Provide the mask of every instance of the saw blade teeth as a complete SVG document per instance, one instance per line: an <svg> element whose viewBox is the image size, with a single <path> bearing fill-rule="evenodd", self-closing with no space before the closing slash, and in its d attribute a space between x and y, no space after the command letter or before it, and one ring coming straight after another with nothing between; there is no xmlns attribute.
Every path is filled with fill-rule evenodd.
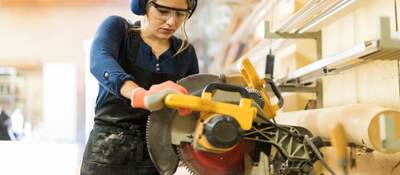
<svg viewBox="0 0 400 175"><path fill-rule="evenodd" d="M190 175L200 175L196 173L187 165L189 164L183 163L184 168L185 168Z"/></svg>
<svg viewBox="0 0 400 175"><path fill-rule="evenodd" d="M249 93L250 97L251 98L261 107L263 107L265 103L265 101L262 97L259 91L256 89L248 87L246 87L246 89Z"/></svg>
<svg viewBox="0 0 400 175"><path fill-rule="evenodd" d="M192 171L189 167L185 166L185 168L189 173L191 175L198 175L196 173Z"/></svg>
<svg viewBox="0 0 400 175"><path fill-rule="evenodd" d="M177 146L176 149L177 153L181 163L182 163L183 167L188 171L190 175L198 175L190 166L183 157L182 152L179 146Z"/></svg>
<svg viewBox="0 0 400 175"><path fill-rule="evenodd" d="M151 126L150 116L148 116L146 124L146 130L145 135L146 145L149 145L149 129Z"/></svg>

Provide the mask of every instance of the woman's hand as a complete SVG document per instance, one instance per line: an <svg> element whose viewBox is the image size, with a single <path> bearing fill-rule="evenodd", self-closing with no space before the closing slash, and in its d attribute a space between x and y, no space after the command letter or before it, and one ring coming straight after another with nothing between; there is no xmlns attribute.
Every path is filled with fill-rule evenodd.
<svg viewBox="0 0 400 175"><path fill-rule="evenodd" d="M156 111L161 109L165 106L163 101L164 99L167 95L172 93L177 94L188 94L188 91L183 87L171 81L166 81L166 82L159 84L158 84L151 86L149 90L146 90L140 87L135 88L131 93L131 106L134 108L138 108L145 109L151 111ZM179 116L180 115L186 115L192 112L191 111L190 109L178 109Z"/></svg>

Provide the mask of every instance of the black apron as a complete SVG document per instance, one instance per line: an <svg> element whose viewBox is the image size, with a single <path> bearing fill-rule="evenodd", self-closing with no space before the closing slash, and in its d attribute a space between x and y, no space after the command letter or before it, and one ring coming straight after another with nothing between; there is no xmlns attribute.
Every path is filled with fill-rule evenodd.
<svg viewBox="0 0 400 175"><path fill-rule="evenodd" d="M95 123L94 128L91 132L85 150L81 170L81 175L146 175L159 174L153 164L149 156L146 145L145 136L145 129L148 115L151 113L145 110L131 108L129 100L119 98L110 93L106 96L105 101L101 107L96 107L95 114ZM138 49L138 41L140 36L138 32L130 32L127 47L122 49L120 53L127 53L127 59L123 59L120 63L124 70L135 78L135 83L144 88L147 89L152 85L161 83L170 80L175 81L183 77L181 76L162 73L154 73L135 65L134 62ZM179 67L179 56L177 62Z"/></svg>

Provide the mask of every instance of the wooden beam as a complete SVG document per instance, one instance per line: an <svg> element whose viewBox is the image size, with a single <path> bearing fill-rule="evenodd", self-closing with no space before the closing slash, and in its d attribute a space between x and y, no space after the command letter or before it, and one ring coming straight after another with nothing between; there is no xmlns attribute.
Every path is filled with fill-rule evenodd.
<svg viewBox="0 0 400 175"><path fill-rule="evenodd" d="M381 142L379 126L379 119L382 117L386 118L389 117L394 117L396 125L400 125L400 111L370 104L354 104L345 106L311 110L292 112L282 112L277 114L276 120L278 124L298 126L304 127L311 131L313 135L318 136L325 140L329 140L330 138L329 134L332 127L339 123L343 125L346 132L346 136L348 139L349 143L352 143L370 148L380 152L389 153L400 152L400 148L396 150L387 150L382 146Z"/></svg>

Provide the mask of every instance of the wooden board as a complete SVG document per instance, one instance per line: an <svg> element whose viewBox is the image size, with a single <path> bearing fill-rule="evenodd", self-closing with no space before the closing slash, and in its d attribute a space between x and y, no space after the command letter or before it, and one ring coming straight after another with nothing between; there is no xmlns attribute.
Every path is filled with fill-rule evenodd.
<svg viewBox="0 0 400 175"><path fill-rule="evenodd" d="M382 149L379 133L379 117L395 117L397 123L400 123L400 111L369 104L355 104L340 107L336 107L321 109L303 111L293 112L282 112L277 114L276 120L279 124L283 124L299 126L307 128L315 135L319 136L325 140L329 140L329 134L331 129L335 124L340 123L343 125L346 131L346 136L349 142L364 146L382 152L398 152L400 149L389 151Z"/></svg>

